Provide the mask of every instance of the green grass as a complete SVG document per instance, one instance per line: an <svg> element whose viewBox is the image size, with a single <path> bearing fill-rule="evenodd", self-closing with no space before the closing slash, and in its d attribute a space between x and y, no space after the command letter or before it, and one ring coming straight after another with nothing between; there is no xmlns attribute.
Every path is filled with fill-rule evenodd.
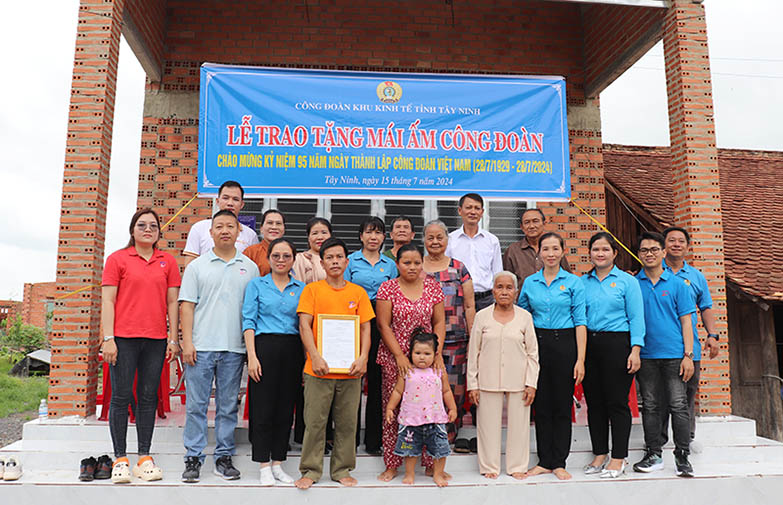
<svg viewBox="0 0 783 505"><path fill-rule="evenodd" d="M8 376L8 373L14 364L4 358L0 358L0 418L4 417L12 413L36 410L39 404L41 399L47 397L48 385L48 381L47 377L38 377L20 378Z"/></svg>

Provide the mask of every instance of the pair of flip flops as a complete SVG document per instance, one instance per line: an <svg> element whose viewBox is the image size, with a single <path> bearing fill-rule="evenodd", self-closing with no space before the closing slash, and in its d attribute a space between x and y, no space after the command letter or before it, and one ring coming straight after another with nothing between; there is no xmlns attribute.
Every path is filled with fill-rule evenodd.
<svg viewBox="0 0 783 505"><path fill-rule="evenodd" d="M470 439L460 438L456 439L454 445L454 452L459 453L478 453L477 444L477 439L478 438L474 437Z"/></svg>

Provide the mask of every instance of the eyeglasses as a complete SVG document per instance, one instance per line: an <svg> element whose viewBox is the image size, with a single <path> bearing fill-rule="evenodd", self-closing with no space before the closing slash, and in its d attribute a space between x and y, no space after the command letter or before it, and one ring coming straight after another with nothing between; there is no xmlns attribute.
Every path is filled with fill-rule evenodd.
<svg viewBox="0 0 783 505"><path fill-rule="evenodd" d="M283 260L287 261L292 259L294 255L290 254L281 254L275 253L270 255L270 259L277 261Z"/></svg>
<svg viewBox="0 0 783 505"><path fill-rule="evenodd" d="M144 230L149 229L152 231L157 231L159 228L158 224L154 223L146 223L138 222L136 225L136 229L140 231L146 231Z"/></svg>
<svg viewBox="0 0 783 505"><path fill-rule="evenodd" d="M640 248L638 252L639 252L640 255L653 254L657 254L661 252L663 250L659 247L654 247L650 248Z"/></svg>

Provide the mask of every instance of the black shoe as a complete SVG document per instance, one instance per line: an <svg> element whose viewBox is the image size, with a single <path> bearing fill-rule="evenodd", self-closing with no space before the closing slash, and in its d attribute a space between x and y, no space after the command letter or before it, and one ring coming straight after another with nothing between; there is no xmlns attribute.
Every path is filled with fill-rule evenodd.
<svg viewBox="0 0 783 505"><path fill-rule="evenodd" d="M226 455L218 458L215 462L215 466L213 472L225 480L236 480L240 478L240 471L233 466L232 460L231 456Z"/></svg>
<svg viewBox="0 0 783 505"><path fill-rule="evenodd" d="M477 439L476 437L470 439L469 444L470 451L473 453L477 453L478 452Z"/></svg>
<svg viewBox="0 0 783 505"><path fill-rule="evenodd" d="M95 469L94 478L98 480L102 480L109 479L111 476L113 462L111 458L107 455L102 455L97 459L97 463Z"/></svg>
<svg viewBox="0 0 783 505"><path fill-rule="evenodd" d="M93 481L97 462L95 458L92 456L81 460L80 467L79 480L87 482Z"/></svg>
<svg viewBox="0 0 783 505"><path fill-rule="evenodd" d="M648 450L642 460L633 465L633 470L636 472L649 473L661 470L664 468L664 463L662 457L660 455Z"/></svg>
<svg viewBox="0 0 783 505"><path fill-rule="evenodd" d="M675 471L675 475L682 477L689 478L694 476L693 472L693 468L690 463L688 459L688 455L682 451L676 450L674 452L676 470Z"/></svg>
<svg viewBox="0 0 783 505"><path fill-rule="evenodd" d="M192 483L199 482L200 478L200 473L201 463L198 457L192 456L186 458L185 463L185 470L182 475L182 482Z"/></svg>
<svg viewBox="0 0 783 505"><path fill-rule="evenodd" d="M470 453L470 444L468 439L462 438L457 438L454 443L454 453Z"/></svg>

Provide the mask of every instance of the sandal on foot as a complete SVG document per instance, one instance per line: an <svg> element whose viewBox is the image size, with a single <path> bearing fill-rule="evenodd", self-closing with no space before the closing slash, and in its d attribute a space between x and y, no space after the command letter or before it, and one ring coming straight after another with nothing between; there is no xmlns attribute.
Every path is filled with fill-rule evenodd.
<svg viewBox="0 0 783 505"><path fill-rule="evenodd" d="M129 466L129 462L127 457L122 457L117 459L114 463L112 469L111 477L111 481L116 484L121 483L127 483L131 482L131 476Z"/></svg>
<svg viewBox="0 0 783 505"><path fill-rule="evenodd" d="M137 465L134 466L132 471L134 476L146 481L162 480L162 469L156 466L153 460L150 456L144 456L138 461Z"/></svg>

